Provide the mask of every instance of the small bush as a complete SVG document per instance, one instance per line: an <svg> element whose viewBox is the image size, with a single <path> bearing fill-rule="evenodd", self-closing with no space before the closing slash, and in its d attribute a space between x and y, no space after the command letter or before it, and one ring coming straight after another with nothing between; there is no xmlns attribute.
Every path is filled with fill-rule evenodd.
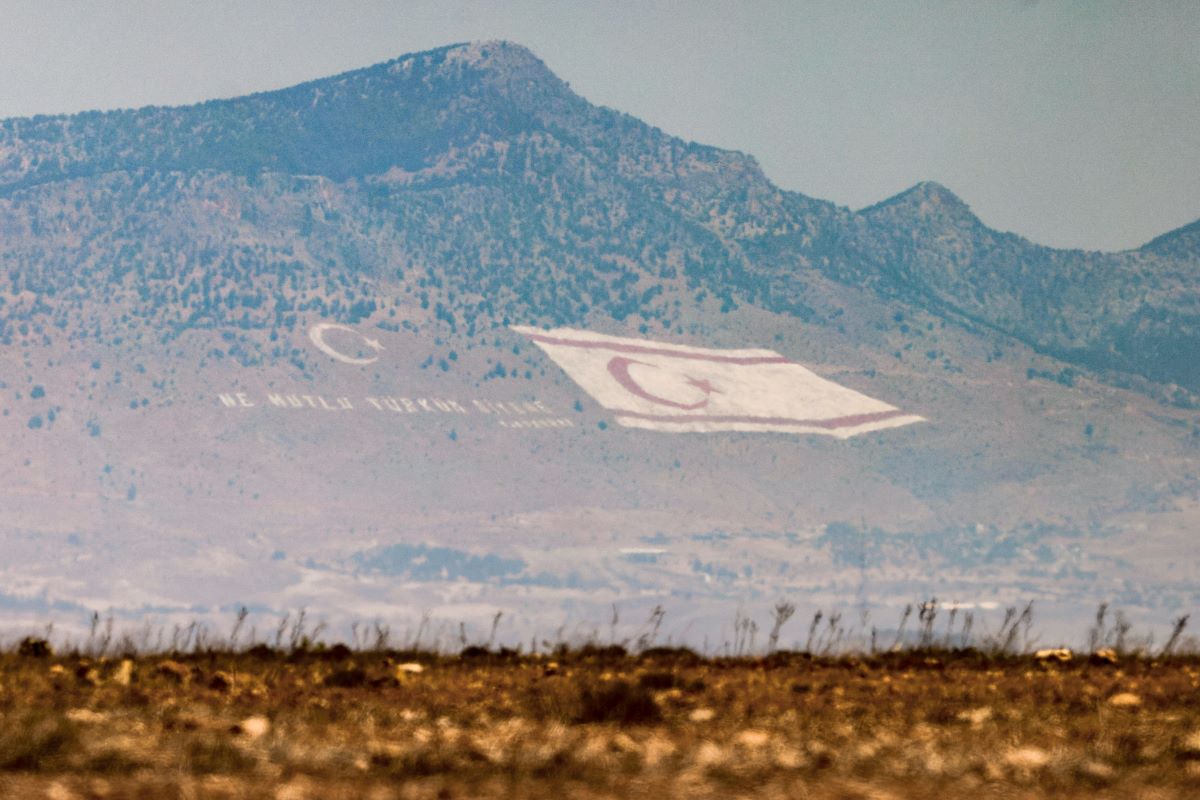
<svg viewBox="0 0 1200 800"><path fill-rule="evenodd" d="M464 660L470 660L487 659L492 655L491 651L485 647L477 645L471 645L464 648L460 653L460 658Z"/></svg>
<svg viewBox="0 0 1200 800"><path fill-rule="evenodd" d="M662 720L662 713L652 694L646 687L619 680L585 688L581 695L581 710L575 720L578 724L612 722L624 725L651 724Z"/></svg>
<svg viewBox="0 0 1200 800"><path fill-rule="evenodd" d="M332 673L325 678L323 682L325 686L341 688L355 688L360 687L366 684L368 679L366 672L362 668L356 667L343 668Z"/></svg>
<svg viewBox="0 0 1200 800"><path fill-rule="evenodd" d="M353 651L346 645L342 643L337 643L332 646L322 651L318 654L321 660L328 661L345 661L352 657Z"/></svg>
<svg viewBox="0 0 1200 800"><path fill-rule="evenodd" d="M18 655L23 657L40 658L47 658L53 655L53 648L47 640L33 637L26 637L19 642L18 651Z"/></svg>
<svg viewBox="0 0 1200 800"><path fill-rule="evenodd" d="M640 686L650 690L667 690L677 688L682 688L683 682L675 673L667 672L649 672L640 676L638 682Z"/></svg>
<svg viewBox="0 0 1200 800"><path fill-rule="evenodd" d="M613 644L607 645L587 644L577 651L577 655L582 658L593 659L599 661L619 661L627 658L628 652L624 646Z"/></svg>
<svg viewBox="0 0 1200 800"><path fill-rule="evenodd" d="M645 649L639 654L642 661L668 662L678 665L695 665L700 663L704 660L694 651L685 647L671 647L662 646Z"/></svg>

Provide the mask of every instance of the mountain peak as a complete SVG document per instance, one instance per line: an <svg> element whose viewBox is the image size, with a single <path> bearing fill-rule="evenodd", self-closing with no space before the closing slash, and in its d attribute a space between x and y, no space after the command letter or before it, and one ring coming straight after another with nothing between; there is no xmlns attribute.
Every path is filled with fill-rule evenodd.
<svg viewBox="0 0 1200 800"><path fill-rule="evenodd" d="M965 223L978 224L978 219L967 204L953 192L943 185L934 181L923 181L895 195L869 207L862 209L861 213L871 216L881 213L893 214L897 212L904 212L925 218L942 217Z"/></svg>
<svg viewBox="0 0 1200 800"><path fill-rule="evenodd" d="M966 205L963 201L952 191L945 186L935 181L922 181L914 186L910 191L925 199L935 202L949 204Z"/></svg>
<svg viewBox="0 0 1200 800"><path fill-rule="evenodd" d="M524 46L506 41L481 41L456 44L402 56L376 65L282 89L176 108L155 107L105 114L87 114L0 122L0 149L19 138L38 154L0 164L0 193L72 177L150 167L158 171L194 172L202 169L251 175L263 170L295 174L318 174L338 180L382 173L395 165L409 171L423 168L451 148L465 146L483 136L499 138L538 126L540 120L567 114L584 102L535 55ZM92 143L65 156L55 144L65 139Z"/></svg>
<svg viewBox="0 0 1200 800"><path fill-rule="evenodd" d="M488 67L534 67L546 69L544 63L528 48L518 43L506 40L478 40L450 46L445 54L448 61L460 60L473 66Z"/></svg>
<svg viewBox="0 0 1200 800"><path fill-rule="evenodd" d="M964 201L952 191L940 183L933 181L923 181L910 188L884 201L887 204L902 202L915 203L927 203L942 207L967 209L968 207Z"/></svg>
<svg viewBox="0 0 1200 800"><path fill-rule="evenodd" d="M556 79L552 72L531 50L520 44L505 40L480 40L453 44L427 51L405 54L379 65L394 73L420 67L464 66L487 72L498 73L529 72L538 73L541 77Z"/></svg>
<svg viewBox="0 0 1200 800"><path fill-rule="evenodd" d="M556 94L569 92L565 83L554 74L544 62L525 46L506 40L484 40L453 44L432 50L404 55L359 72L371 75L384 71L393 77L433 76L447 80L457 80L465 78L472 73L485 84L515 99L545 101L547 93ZM531 98L531 93L541 96Z"/></svg>

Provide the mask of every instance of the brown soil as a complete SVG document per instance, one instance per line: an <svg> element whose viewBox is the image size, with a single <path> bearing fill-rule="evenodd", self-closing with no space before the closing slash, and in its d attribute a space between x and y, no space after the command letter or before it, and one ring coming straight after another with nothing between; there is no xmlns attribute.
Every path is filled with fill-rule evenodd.
<svg viewBox="0 0 1200 800"><path fill-rule="evenodd" d="M974 652L925 651L866 658L817 659L797 654L738 659L701 659L685 651L656 651L637 657L599 648L538 658L473 651L458 658L413 653L353 652L339 648L290 654L267 651L95 660L31 652L0 655L0 794L6 797L371 798L839 798L1165 798L1200 797L1200 658L1043 661L1030 657L991 658Z"/></svg>

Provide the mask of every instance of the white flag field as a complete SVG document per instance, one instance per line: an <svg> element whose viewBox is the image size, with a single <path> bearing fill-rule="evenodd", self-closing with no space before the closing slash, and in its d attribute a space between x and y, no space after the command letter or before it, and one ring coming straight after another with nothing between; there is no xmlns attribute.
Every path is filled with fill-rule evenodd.
<svg viewBox="0 0 1200 800"><path fill-rule="evenodd" d="M840 438L920 422L924 418L904 411L826 379L769 349L713 349L606 335L567 328L546 330L514 325L513 330L527 336L623 426L670 432L764 431L830 435Z"/></svg>

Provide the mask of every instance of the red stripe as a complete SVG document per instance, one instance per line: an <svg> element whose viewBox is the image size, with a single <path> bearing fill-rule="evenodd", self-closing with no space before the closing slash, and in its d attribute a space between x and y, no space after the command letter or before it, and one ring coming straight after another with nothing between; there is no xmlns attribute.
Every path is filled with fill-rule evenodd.
<svg viewBox="0 0 1200 800"><path fill-rule="evenodd" d="M654 414L622 411L613 412L620 417L630 417L644 420L677 423L706 422L725 423L749 423L775 425L799 425L829 429L852 427L902 416L912 416L908 412L898 409L894 410L826 419L803 419L776 417Z"/></svg>
<svg viewBox="0 0 1200 800"><path fill-rule="evenodd" d="M685 352L659 347L611 342L600 340L583 340L567 339L527 333L526 336L534 341L548 344L593 349L604 349L616 352L668 356L677 358L744 365L795 363L782 356L733 356Z"/></svg>

